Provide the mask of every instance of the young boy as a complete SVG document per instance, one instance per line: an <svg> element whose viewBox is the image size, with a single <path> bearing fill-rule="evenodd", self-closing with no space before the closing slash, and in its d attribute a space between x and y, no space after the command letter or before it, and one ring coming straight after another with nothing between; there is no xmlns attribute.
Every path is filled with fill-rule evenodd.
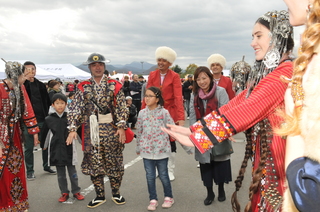
<svg viewBox="0 0 320 212"><path fill-rule="evenodd" d="M136 115L137 113L137 109L135 105L133 104L132 103L132 97L128 96L126 98L127 107L129 111L129 117L127 121L129 125L130 122L131 124L131 129L135 130L135 128L136 130L135 125L137 121L137 117Z"/></svg>
<svg viewBox="0 0 320 212"><path fill-rule="evenodd" d="M69 197L69 193L66 175L66 168L67 166L70 181L71 183L71 191L76 199L80 200L84 200L84 196L80 194L80 188L78 185L78 178L75 166L77 162L77 158L75 146L75 142L68 144L66 141L68 136L67 121L67 114L65 111L67 104L67 98L64 94L58 93L53 95L52 100L52 107L50 108L49 115L45 118L45 122L43 127L41 139L41 147L45 149L48 148L49 158L48 162L52 166L56 166L59 187L61 191L62 195L58 201L61 202L65 202Z"/></svg>

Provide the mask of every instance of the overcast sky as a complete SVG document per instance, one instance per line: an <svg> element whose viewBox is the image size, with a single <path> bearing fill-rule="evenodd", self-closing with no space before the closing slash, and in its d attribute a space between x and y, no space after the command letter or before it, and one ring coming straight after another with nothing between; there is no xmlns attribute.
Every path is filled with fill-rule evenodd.
<svg viewBox="0 0 320 212"><path fill-rule="evenodd" d="M178 57L175 63L184 69L190 64L205 65L208 57L214 53L219 53L225 56L227 60L227 67L240 60L244 54L248 63L252 64L254 60L254 53L250 45L252 28L257 18L269 10L286 10L286 6L282 0L93 0L13 0L8 1L1 1L0 18L0 30L1 40L0 56L6 59L25 60L33 60L36 64L55 63L70 63L77 65L85 61L90 53L97 52L102 54L111 60L111 64L127 64L133 61L144 61L155 64L154 53L157 47L165 45L174 49L177 53ZM301 28L295 32L296 41L298 41Z"/></svg>

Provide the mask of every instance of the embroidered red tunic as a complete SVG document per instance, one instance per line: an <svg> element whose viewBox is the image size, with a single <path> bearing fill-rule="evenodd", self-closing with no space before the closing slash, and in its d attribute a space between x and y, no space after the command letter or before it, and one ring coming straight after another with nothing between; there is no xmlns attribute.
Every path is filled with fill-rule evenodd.
<svg viewBox="0 0 320 212"><path fill-rule="evenodd" d="M257 211L263 209L267 211L276 211L277 204L272 205L270 196L274 195L281 198L283 196L285 175L284 168L285 140L278 136L272 133L272 129L279 126L281 120L276 114L277 109L283 108L284 104L284 93L288 85L280 81L280 76L283 75L289 78L292 76L292 62L284 62L278 66L275 70L262 79L252 92L250 96L246 99L247 89L234 98L226 105L222 106L218 111L214 111L205 117L206 126L203 126L199 121L190 127L192 134L190 138L193 142L200 152L205 152L213 146L208 136L203 129L208 128L212 134L211 136L220 142L229 137L243 131L253 127L252 139L253 141L253 170L258 167L260 159L260 145L259 124L263 123L271 131L267 131L268 153L268 158L266 162L258 191L254 196L252 202L252 211ZM281 201L277 203L281 204Z"/></svg>
<svg viewBox="0 0 320 212"><path fill-rule="evenodd" d="M12 95L9 89L5 83L1 80L0 85L0 143L3 153L0 159L0 211L23 211L29 208L27 190L26 178L23 151L21 140L20 118L12 115L13 106L9 95ZM30 134L35 134L39 132L36 119L29 99L24 87L22 86L22 91L24 95L25 103L25 111L22 118L27 127Z"/></svg>

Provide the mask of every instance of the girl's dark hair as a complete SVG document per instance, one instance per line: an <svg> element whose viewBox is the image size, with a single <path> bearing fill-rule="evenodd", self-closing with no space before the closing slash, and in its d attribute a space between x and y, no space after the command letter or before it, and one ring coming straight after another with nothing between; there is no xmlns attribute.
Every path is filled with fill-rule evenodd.
<svg viewBox="0 0 320 212"><path fill-rule="evenodd" d="M211 90L214 84L214 80L213 75L211 72L207 67L203 66L199 66L195 71L194 74L193 91L194 94L197 94L199 89L200 89L200 88L197 83L197 78L198 78L200 73L204 72L210 79L211 83L210 84L209 90Z"/></svg>
<svg viewBox="0 0 320 212"><path fill-rule="evenodd" d="M50 88L52 88L56 85L60 83L59 82L55 80L51 80L48 84L49 89Z"/></svg>
<svg viewBox="0 0 320 212"><path fill-rule="evenodd" d="M152 86L152 87L147 88L146 91L149 90L153 92L155 94L156 98L157 98L159 99L158 104L159 105L163 106L164 105L164 101L162 95L161 90L157 87Z"/></svg>
<svg viewBox="0 0 320 212"><path fill-rule="evenodd" d="M284 53L288 53L288 52L293 50L294 46L294 41L291 35L290 35L287 40L287 46L286 50L287 48L286 52L280 52L280 56L281 55ZM262 18L260 18L255 22L258 23L259 23L266 27L267 29L271 30L270 27L270 23ZM280 36L279 34L278 36Z"/></svg>

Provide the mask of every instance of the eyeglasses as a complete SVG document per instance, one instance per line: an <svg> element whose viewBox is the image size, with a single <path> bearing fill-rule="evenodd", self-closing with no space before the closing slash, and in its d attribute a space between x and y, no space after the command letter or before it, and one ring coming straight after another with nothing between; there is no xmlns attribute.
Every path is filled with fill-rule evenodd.
<svg viewBox="0 0 320 212"><path fill-rule="evenodd" d="M146 98L150 98L155 97L157 96L148 95L143 96Z"/></svg>

